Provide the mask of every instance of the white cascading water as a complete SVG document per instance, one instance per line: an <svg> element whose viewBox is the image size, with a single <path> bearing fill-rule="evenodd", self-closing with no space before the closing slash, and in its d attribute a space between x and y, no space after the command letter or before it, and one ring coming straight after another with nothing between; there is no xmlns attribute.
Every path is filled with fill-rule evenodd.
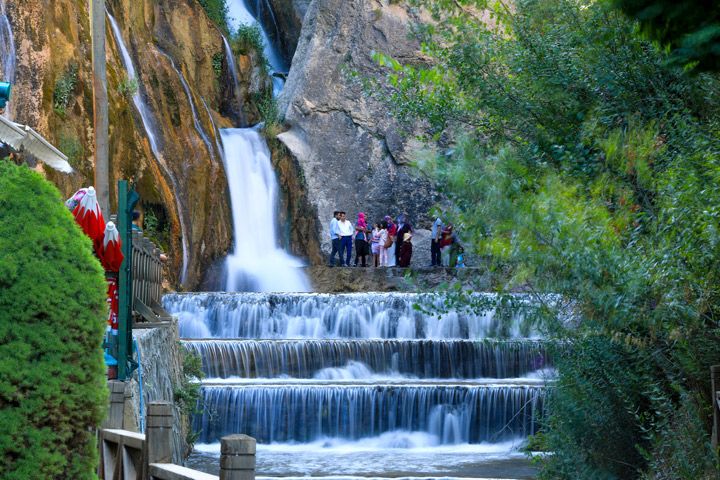
<svg viewBox="0 0 720 480"><path fill-rule="evenodd" d="M6 12L6 0L0 0L0 65L2 68L2 77L0 77L0 81L13 83L15 78L16 60L16 55L13 31ZM4 116L9 118L13 118L12 111L12 102L10 102Z"/></svg>
<svg viewBox="0 0 720 480"><path fill-rule="evenodd" d="M301 263L278 246L276 233L278 184L270 159L270 153L265 141L255 128L239 129L221 129L221 135L225 157L225 168L230 192L234 234L234 251L227 257L226 264L227 278L226 291L287 292L308 292L311 286L301 268Z"/></svg>
<svg viewBox="0 0 720 480"><path fill-rule="evenodd" d="M542 424L546 402L546 381L553 376L553 361L544 341L532 331L532 298L519 294L506 299L491 294L473 293L474 310L449 310L439 318L431 313L447 304L445 296L434 294L386 293L322 294L192 293L165 295L164 307L178 317L184 348L199 355L206 377L202 382L201 393L205 410L194 417L193 428L201 434L192 463L202 468L210 456L215 464L220 453L218 438L239 431L258 439L257 470L270 477L307 477L352 479L410 477L427 479L459 476L477 478L532 478L516 448Z"/></svg>
<svg viewBox="0 0 720 480"><path fill-rule="evenodd" d="M139 84L139 80L131 57L122 36L122 33L114 17L106 11L114 37L116 45L121 55L122 62L127 72L127 80L138 82L138 87L133 96L133 103L140 115L152 152L162 167L165 173L171 182L175 192L179 192L178 183L167 166L159 149L155 127L156 122L148 106L144 101L141 95ZM180 202L180 195L175 195L182 236L182 268L180 278L181 284L184 284L186 279L189 260L189 249L188 234L183 215L184 210Z"/></svg>
<svg viewBox="0 0 720 480"><path fill-rule="evenodd" d="M255 18L247 7L245 0L227 0L229 27L234 34L241 25L258 25L260 30L264 48L264 54L270 66L270 73L273 84L273 95L276 96L280 93L284 85L284 80L273 75L275 73L286 73L286 69L279 53L273 45L261 23Z"/></svg>
<svg viewBox="0 0 720 480"><path fill-rule="evenodd" d="M170 62L171 66L178 76L185 93L188 100L193 118L194 126L195 130L197 131L206 147L209 154L212 159L215 159L214 151L209 138L201 124L197 110L195 106L192 94L188 84L183 74L177 67L173 59L167 54L158 49L158 52L166 58Z"/></svg>
<svg viewBox="0 0 720 480"><path fill-rule="evenodd" d="M222 36L225 52L226 57L233 81L234 94L237 95L239 90L239 84L237 68L235 58L226 36Z"/></svg>

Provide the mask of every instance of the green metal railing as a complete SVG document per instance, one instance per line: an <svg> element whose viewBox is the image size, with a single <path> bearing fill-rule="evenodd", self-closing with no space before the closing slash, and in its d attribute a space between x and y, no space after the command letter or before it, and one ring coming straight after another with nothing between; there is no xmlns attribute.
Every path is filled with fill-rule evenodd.
<svg viewBox="0 0 720 480"><path fill-rule="evenodd" d="M118 332L118 380L123 381L132 373L133 367L137 365L132 359L132 324L133 320L132 309L132 301L133 297L132 282L133 273L132 264L132 214L136 205L139 200L139 196L133 188L129 188L128 180L119 180L118 185L118 226L124 258L119 274L119 293Z"/></svg>

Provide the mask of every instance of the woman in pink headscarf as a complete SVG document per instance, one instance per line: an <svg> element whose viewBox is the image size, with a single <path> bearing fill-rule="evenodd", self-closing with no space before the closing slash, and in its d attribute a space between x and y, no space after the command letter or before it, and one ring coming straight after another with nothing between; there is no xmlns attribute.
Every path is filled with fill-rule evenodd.
<svg viewBox="0 0 720 480"><path fill-rule="evenodd" d="M366 259L369 254L368 234L371 232L368 229L365 214L361 212L359 213L355 228L355 248L356 254L354 264L356 268L358 265L358 258L361 258L362 262L361 263L362 267L367 267Z"/></svg>

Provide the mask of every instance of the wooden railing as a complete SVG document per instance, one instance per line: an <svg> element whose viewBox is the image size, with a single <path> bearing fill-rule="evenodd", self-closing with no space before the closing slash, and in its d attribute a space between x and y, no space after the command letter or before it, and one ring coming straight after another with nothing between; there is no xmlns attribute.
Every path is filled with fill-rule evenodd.
<svg viewBox="0 0 720 480"><path fill-rule="evenodd" d="M168 402L151 402L148 409L146 423L146 434L122 430L124 391L124 382L110 382L110 411L103 429L99 431L100 464L98 470L99 478L107 480L255 480L256 443L254 438L244 435L232 435L221 438L220 477L179 466L172 463L172 430L173 416L172 405Z"/></svg>
<svg viewBox="0 0 720 480"><path fill-rule="evenodd" d="M163 263L161 259L161 250L140 232L134 231L132 235L132 273L133 311L147 322L151 323L154 328L155 324L170 321L170 315L162 308L161 304L163 273Z"/></svg>

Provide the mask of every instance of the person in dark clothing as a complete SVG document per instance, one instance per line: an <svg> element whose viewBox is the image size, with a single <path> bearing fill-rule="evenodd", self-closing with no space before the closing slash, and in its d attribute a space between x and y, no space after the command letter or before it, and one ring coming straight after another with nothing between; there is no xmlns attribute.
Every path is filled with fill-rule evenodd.
<svg viewBox="0 0 720 480"><path fill-rule="evenodd" d="M358 260L360 257L362 267L367 267L366 260L369 250L368 234L370 233L367 227L367 223L363 211L358 214L358 219L355 228L355 246L356 254L354 264L356 268L358 265Z"/></svg>
<svg viewBox="0 0 720 480"><path fill-rule="evenodd" d="M402 244L400 248L400 252L398 260L398 266L406 268L410 266L412 254L412 244L411 240L412 234L410 233L405 233L403 236L403 240Z"/></svg>
<svg viewBox="0 0 720 480"><path fill-rule="evenodd" d="M431 267L440 266L442 265L441 258L440 242L442 234L443 227L442 220L438 217L434 222L432 226L431 235Z"/></svg>
<svg viewBox="0 0 720 480"><path fill-rule="evenodd" d="M397 217L398 227L396 238L395 252L396 256L396 262L399 266L399 261L401 248L404 241L405 234L412 233L412 227L405 214L402 214Z"/></svg>

